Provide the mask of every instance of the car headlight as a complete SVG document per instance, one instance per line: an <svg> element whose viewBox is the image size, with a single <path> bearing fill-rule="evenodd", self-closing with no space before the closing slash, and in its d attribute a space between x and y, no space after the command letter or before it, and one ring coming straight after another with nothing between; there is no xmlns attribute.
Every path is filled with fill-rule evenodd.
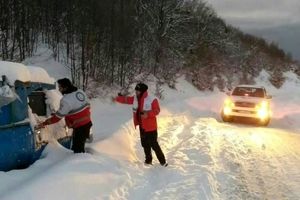
<svg viewBox="0 0 300 200"><path fill-rule="evenodd" d="M225 98L223 112L225 115L229 115L232 111L232 109L234 106L234 104L232 100L228 98L226 100Z"/></svg>
<svg viewBox="0 0 300 200"><path fill-rule="evenodd" d="M257 116L262 120L264 120L268 118L270 114L269 107L269 103L267 101L263 101L257 105L256 108Z"/></svg>

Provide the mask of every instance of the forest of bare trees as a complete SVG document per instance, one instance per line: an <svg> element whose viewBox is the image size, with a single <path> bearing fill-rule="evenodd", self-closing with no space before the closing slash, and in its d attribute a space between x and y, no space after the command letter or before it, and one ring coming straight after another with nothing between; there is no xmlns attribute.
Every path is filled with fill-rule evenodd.
<svg viewBox="0 0 300 200"><path fill-rule="evenodd" d="M200 0L185 1L181 0L88 0L84 1L76 0L0 0L0 60L4 60L21 62L26 58L32 56L40 44L46 44L51 49L56 60L62 63L70 69L73 81L85 90L90 79L109 85L115 84L125 87L135 81L136 75L141 74L145 76L150 74L155 76L159 83L166 83L173 87L176 76L183 73L187 74L187 78L200 89L211 89L215 86L220 88L229 87L234 82L232 73L240 77L240 82L249 82L263 69L269 70L274 77L274 84L280 86L280 83L276 83L277 77L290 67L292 62L291 58L278 48L276 44L268 44L264 40L245 34L238 30L225 24L205 2Z"/></svg>

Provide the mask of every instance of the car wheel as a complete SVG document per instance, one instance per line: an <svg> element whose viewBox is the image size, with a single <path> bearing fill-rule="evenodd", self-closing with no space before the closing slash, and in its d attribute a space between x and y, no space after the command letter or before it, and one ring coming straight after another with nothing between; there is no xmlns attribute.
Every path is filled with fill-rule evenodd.
<svg viewBox="0 0 300 200"><path fill-rule="evenodd" d="M231 122L232 120L232 116L230 116L224 115L223 111L221 114L221 119L222 117L223 122Z"/></svg>
<svg viewBox="0 0 300 200"><path fill-rule="evenodd" d="M268 126L269 122L270 122L270 118L267 119L263 121L259 121L259 125L264 126Z"/></svg>

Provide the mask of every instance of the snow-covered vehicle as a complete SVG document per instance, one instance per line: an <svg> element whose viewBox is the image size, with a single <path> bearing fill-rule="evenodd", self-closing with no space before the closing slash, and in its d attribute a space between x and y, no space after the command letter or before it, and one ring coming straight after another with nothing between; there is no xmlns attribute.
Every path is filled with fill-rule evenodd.
<svg viewBox="0 0 300 200"><path fill-rule="evenodd" d="M272 96L268 95L264 87L260 86L246 85L239 85L232 90L232 92L227 93L228 97L225 100L221 113L222 120L225 122L229 122L238 117L251 118L256 120L261 125L266 126L270 123L271 115L270 103Z"/></svg>
<svg viewBox="0 0 300 200"><path fill-rule="evenodd" d="M50 77L44 69L37 67L29 67L22 64L9 62L0 61L0 171L7 171L13 169L24 168L28 166L38 159L48 142L53 139L57 140L66 147L70 148L71 138L71 134L65 127L64 120L55 125L44 130L37 130L34 128L36 124L49 116L58 107L61 96L59 92L54 88L56 88L54 79Z"/></svg>

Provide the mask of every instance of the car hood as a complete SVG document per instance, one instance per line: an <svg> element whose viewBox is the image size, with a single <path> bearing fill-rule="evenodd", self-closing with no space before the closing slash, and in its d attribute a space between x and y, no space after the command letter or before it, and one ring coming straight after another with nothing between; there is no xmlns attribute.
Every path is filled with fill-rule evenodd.
<svg viewBox="0 0 300 200"><path fill-rule="evenodd" d="M231 97L232 101L237 102L249 102L257 104L258 103L259 103L263 101L268 99L264 98L253 97L245 96L231 96L230 99Z"/></svg>

